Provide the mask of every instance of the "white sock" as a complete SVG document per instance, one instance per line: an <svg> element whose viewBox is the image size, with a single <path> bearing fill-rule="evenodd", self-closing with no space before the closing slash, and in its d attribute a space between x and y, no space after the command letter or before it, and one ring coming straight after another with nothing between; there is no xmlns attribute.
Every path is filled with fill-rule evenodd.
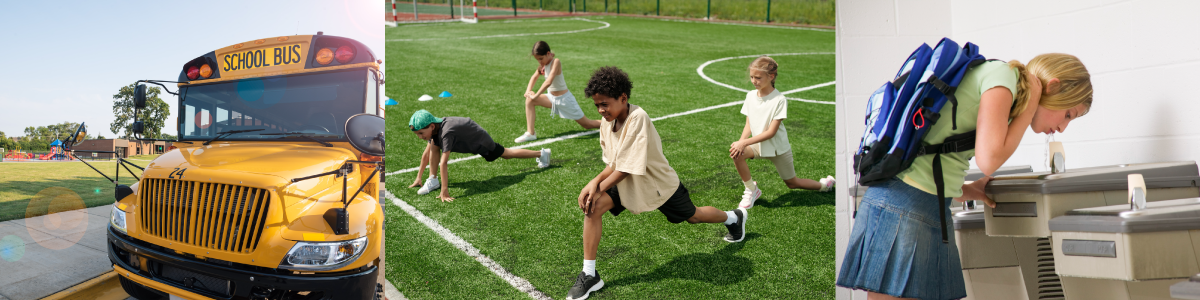
<svg viewBox="0 0 1200 300"><path fill-rule="evenodd" d="M737 222L738 218L734 211L727 211L725 212L727 215L727 220L723 223L726 225L731 225Z"/></svg>
<svg viewBox="0 0 1200 300"><path fill-rule="evenodd" d="M596 276L595 264L596 260L584 260L583 268L583 272L588 275L591 276Z"/></svg>
<svg viewBox="0 0 1200 300"><path fill-rule="evenodd" d="M743 183L747 190L751 190L752 191L756 189L756 184L753 180L749 180L747 181L743 181Z"/></svg>

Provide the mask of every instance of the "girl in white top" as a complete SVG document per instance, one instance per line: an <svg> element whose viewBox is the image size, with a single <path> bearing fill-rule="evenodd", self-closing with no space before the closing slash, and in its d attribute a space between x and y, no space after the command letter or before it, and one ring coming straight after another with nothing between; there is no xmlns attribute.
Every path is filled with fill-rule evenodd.
<svg viewBox="0 0 1200 300"><path fill-rule="evenodd" d="M794 168L790 144L786 130L782 125L782 120L787 118L787 100L774 86L778 65L774 60L766 56L761 56L753 61L748 68L750 80L756 89L748 92L741 111L747 117L744 129L738 141L733 142L729 151L745 188L739 207L750 208L761 195L761 191L752 179L747 163L747 159L762 158L772 161L781 179L792 189L800 188L809 190L828 191L835 185L832 175L817 181L797 177Z"/></svg>
<svg viewBox="0 0 1200 300"><path fill-rule="evenodd" d="M536 140L535 125L536 118L535 107L539 106L551 109L551 115L573 120L585 129L599 128L599 121L587 119L573 95L567 88L562 72L561 62L550 49L546 41L537 41L533 47L532 54L538 62L539 66L532 75L524 95L525 99L525 108L527 123L527 131L522 135L514 140L517 144ZM540 74L546 79L537 91L533 91L533 87ZM544 90L547 94L541 94Z"/></svg>

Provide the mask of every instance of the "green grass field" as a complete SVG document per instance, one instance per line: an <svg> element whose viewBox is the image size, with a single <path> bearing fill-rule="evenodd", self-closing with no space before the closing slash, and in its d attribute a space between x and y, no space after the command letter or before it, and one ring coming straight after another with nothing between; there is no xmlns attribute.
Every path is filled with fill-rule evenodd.
<svg viewBox="0 0 1200 300"><path fill-rule="evenodd" d="M42 191L54 187L65 188L76 194L87 208L115 203L113 184L80 161L68 162L0 162L0 221L25 218L30 201ZM92 165L109 176L114 176L116 162L112 160L89 161ZM40 201L29 211L34 215L43 214L48 208L47 204L55 205L62 204L69 206L70 202L59 200L52 200L48 202ZM134 163L143 167L159 155L145 155L128 157ZM131 185L136 181L122 168L120 179L121 184ZM142 171L130 167L140 177ZM46 195L59 195L58 192ZM54 208L56 212L62 208Z"/></svg>
<svg viewBox="0 0 1200 300"><path fill-rule="evenodd" d="M400 104L388 107L388 171L416 168L424 144L406 127L410 114L424 108L439 116L469 116L507 148L525 129L523 91L537 63L528 55L534 41L545 40L563 62L566 82L590 120L600 117L582 90L592 71L608 64L628 72L634 84L630 101L656 117L738 101L746 94L711 83L698 76L697 67L709 60L754 54L834 52L833 31L680 22L626 17L593 17L611 24L610 28L568 34L462 39L449 38L507 34L544 33L600 27L598 23L569 19L543 19L471 24L454 23L386 28L387 44L387 94ZM605 217L597 268L607 284L593 299L828 299L834 298L834 194L787 189L769 162L756 159L749 165L764 194L750 213L747 240L737 244L721 240L727 229L718 224L669 224L659 211ZM582 264L582 217L575 200L582 186L604 168L596 135L592 134L540 146L553 149L552 167L538 170L534 160L468 160L450 165L450 195L458 199L448 204L408 187L416 173L393 174L387 178L388 190L472 245L513 274L529 281L540 291L556 299L564 298ZM387 206L387 279L411 299L505 299L526 296L393 204ZM745 120L736 105L655 121L668 159L698 206L714 206L725 211L736 207L743 189L726 149L739 135ZM834 105L789 101L787 126L798 176L815 179L834 174ZM781 66L776 88L785 91L833 81L835 63L832 54L774 56ZM712 79L749 90L746 67L752 58L718 61L703 70ZM548 109L538 108L538 141L585 131L573 121L549 117ZM787 95L817 101L834 101L834 85ZM426 102L415 101L422 94L436 95L447 90L455 96Z"/></svg>

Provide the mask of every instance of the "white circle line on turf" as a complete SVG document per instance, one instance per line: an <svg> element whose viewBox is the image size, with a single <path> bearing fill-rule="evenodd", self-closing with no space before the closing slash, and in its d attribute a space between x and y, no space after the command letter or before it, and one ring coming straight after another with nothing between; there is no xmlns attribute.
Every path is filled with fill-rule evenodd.
<svg viewBox="0 0 1200 300"><path fill-rule="evenodd" d="M713 63L734 59L751 58L762 56L778 56L801 55L833 55L836 53L830 52L812 52L810 53L783 53L771 54L749 55L721 58L708 61L700 65L697 69L697 73L704 79L712 83L735 90L745 93L751 91L717 81L707 76L704 72L704 68ZM783 92L781 94L788 94L832 85L837 82L834 81ZM802 102L833 105L835 102L811 100L807 99L789 97L786 99Z"/></svg>
<svg viewBox="0 0 1200 300"><path fill-rule="evenodd" d="M513 287L534 299L552 299L540 291L524 278L515 275L509 272L497 263L482 253L471 244L441 225L401 199L397 197L389 191L385 190L385 196L395 205L401 208L407 213L432 230L452 245L472 257L492 272L503 279Z"/></svg>
<svg viewBox="0 0 1200 300"><path fill-rule="evenodd" d="M460 37L448 38L436 38L414 39L390 39L386 42L417 41L444 40L454 40L477 39L486 38L509 37L534 36L576 33L608 28L612 25L608 22L592 20L583 18L572 18L570 19L559 19L562 20L576 20L603 24L603 26L591 28L576 30L556 32L532 33L510 34L479 36Z"/></svg>
<svg viewBox="0 0 1200 300"><path fill-rule="evenodd" d="M592 130L539 141L511 147L517 149L523 149L531 147L539 146L555 142L584 136L598 133L598 130ZM732 106L744 103L744 101L736 101L727 103L666 115L650 119L654 121L687 115L719 108ZM415 167L386 173L387 176L418 171L420 167ZM463 161L480 158L480 155L474 155L450 160L446 164L451 164ZM794 98L787 98L792 100L801 101L812 102L824 104L833 104L828 102ZM800 89L810 89L828 85L832 83L824 83L807 87Z"/></svg>

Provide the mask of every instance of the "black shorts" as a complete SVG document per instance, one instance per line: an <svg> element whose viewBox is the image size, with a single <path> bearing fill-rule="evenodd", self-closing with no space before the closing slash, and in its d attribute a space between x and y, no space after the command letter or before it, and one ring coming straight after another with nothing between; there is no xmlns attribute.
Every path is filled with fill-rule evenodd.
<svg viewBox="0 0 1200 300"><path fill-rule="evenodd" d="M680 223L694 216L696 212L696 207L691 200L688 190L681 183L673 194L658 208L667 218L670 223ZM616 216L627 209L621 204L619 194L615 185L605 192L612 198L613 206L609 211L612 215Z"/></svg>
<svg viewBox="0 0 1200 300"><path fill-rule="evenodd" d="M480 154L486 161L491 162L501 157L505 150L503 146L498 143L494 143L495 147L489 152Z"/></svg>

